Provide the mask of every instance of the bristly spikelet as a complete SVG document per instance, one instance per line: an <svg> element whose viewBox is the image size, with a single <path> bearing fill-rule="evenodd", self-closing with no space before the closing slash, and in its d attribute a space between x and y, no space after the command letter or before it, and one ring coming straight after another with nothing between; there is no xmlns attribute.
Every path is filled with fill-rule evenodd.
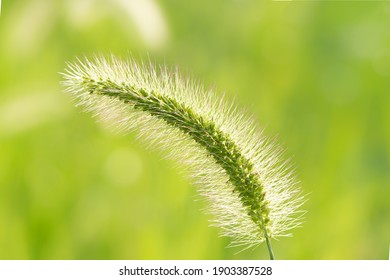
<svg viewBox="0 0 390 280"><path fill-rule="evenodd" d="M280 159L281 151L262 136L253 121L239 112L234 106L215 96L214 92L205 90L188 79L183 79L177 71L171 71L164 67L158 69L152 65L138 64L131 58L124 61L113 57L107 58L101 57L69 64L63 76L66 89L77 101L77 105L81 106L126 131L135 130L152 145L168 151L168 155L178 160L188 167L199 187L199 193L209 201L209 211L213 216L212 224L222 229L222 235L232 237L232 246L253 247L266 240L271 258L273 258L270 239L288 235L288 231L300 224L302 213L299 208L303 202L303 198L287 164Z"/></svg>

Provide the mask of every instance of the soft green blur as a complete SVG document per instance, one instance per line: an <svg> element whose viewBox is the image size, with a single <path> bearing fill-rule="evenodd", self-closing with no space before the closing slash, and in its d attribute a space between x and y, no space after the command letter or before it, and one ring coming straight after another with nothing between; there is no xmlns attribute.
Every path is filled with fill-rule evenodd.
<svg viewBox="0 0 390 280"><path fill-rule="evenodd" d="M238 248L226 248L230 239L218 237L218 229L209 226L209 217L202 212L206 205L198 199L195 188L183 174L183 170L153 150L147 149L133 134L123 135L114 132L74 106L69 96L62 93L59 72L77 56L111 52L120 56L132 55L172 66L179 66L182 72L235 99L241 108L247 108L272 137L286 149L286 158L291 158L303 190L307 196L305 224L292 232L294 237L272 242L277 259L388 259L390 232L390 2L280 2L249 0L147 0L130 1L120 0L3 0L0 27L0 259L268 259L266 245L237 254Z"/></svg>

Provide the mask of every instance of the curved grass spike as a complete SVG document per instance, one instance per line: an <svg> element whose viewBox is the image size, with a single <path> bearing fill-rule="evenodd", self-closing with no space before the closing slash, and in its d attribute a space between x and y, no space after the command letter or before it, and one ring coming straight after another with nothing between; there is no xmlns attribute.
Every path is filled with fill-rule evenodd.
<svg viewBox="0 0 390 280"><path fill-rule="evenodd" d="M271 260L274 258L270 239L288 235L287 231L301 224L302 211L298 209L304 201L287 164L280 159L281 150L275 147L259 133L252 121L222 99L215 97L213 91L206 91L191 81L182 79L177 71L170 71L166 68L157 68L152 65L137 64L132 58L123 61L114 57L107 58L101 57L69 64L63 76L66 89L78 102L81 106L126 131L134 129L140 133L142 138L150 141L153 146L159 146L171 156L184 163L189 169L199 186L199 194L209 201L209 211L213 216L212 224L221 227L222 235L234 238L230 246L244 245L248 248L266 242Z"/></svg>

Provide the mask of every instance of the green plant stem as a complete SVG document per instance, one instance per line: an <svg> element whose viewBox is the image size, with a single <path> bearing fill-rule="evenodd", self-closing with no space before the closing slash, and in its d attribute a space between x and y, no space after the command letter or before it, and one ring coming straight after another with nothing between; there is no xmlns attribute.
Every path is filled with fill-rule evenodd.
<svg viewBox="0 0 390 280"><path fill-rule="evenodd" d="M267 231L265 231L265 236L267 247L269 252L270 260L275 260L275 259L272 247L269 236L268 235Z"/></svg>

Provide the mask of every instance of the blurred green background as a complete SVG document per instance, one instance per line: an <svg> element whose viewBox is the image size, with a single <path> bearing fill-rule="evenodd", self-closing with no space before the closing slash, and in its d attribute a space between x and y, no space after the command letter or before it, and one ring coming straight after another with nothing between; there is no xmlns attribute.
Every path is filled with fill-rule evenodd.
<svg viewBox="0 0 390 280"><path fill-rule="evenodd" d="M241 108L247 108L266 129L266 134L277 139L287 150L286 157L291 157L304 192L308 195L306 223L293 231L294 238L284 238L272 243L278 259L387 259L389 254L390 228L390 2L281 2L246 0L185 1L175 0L23 0L3 1L0 26L0 259L268 259L265 246L237 254L238 249L226 248L230 239L218 237L218 229L209 227L208 216L202 213L204 203L196 200L196 191L174 163L147 149L131 135L117 134L73 106L69 96L62 93L59 72L77 56L111 52L119 56L133 55L180 68L183 72L235 98Z"/></svg>

